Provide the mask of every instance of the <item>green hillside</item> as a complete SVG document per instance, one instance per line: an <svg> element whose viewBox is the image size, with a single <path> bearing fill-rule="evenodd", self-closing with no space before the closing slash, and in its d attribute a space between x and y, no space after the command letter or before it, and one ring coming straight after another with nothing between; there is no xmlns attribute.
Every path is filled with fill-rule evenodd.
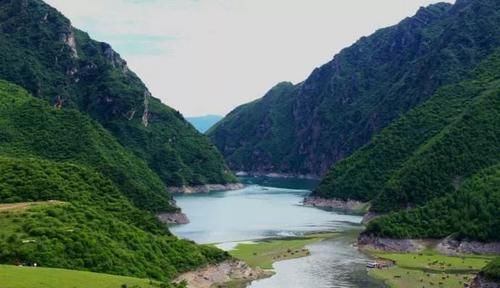
<svg viewBox="0 0 500 288"><path fill-rule="evenodd" d="M100 123L114 135L122 145L147 162L167 186L175 186L211 183L224 183L236 180L226 167L221 156L205 136L200 134L176 111L163 104L157 99L151 96L144 84L127 66L126 62L107 44L92 40L87 34L72 27L70 21L57 11L40 0L9 0L0 2L0 79L4 79L22 86L35 96L41 98L58 107L77 109L89 115Z"/></svg>
<svg viewBox="0 0 500 288"><path fill-rule="evenodd" d="M484 241L500 241L500 235L500 192L500 164L478 173L463 183L458 191L433 200L425 205L418 208L391 214L376 219L370 222L365 232L385 237L396 238L443 238L453 235L456 239L472 239Z"/></svg>
<svg viewBox="0 0 500 288"><path fill-rule="evenodd" d="M363 37L350 47L344 49L329 62L314 70L306 80L298 84L279 85L259 100L238 107L207 134L223 154L229 165L233 170L261 173L281 173L323 176L334 165L371 141L381 130L412 109L428 100L441 86L457 83L468 78L472 69L500 46L500 2L495 0L462 0L454 4L440 3L422 8L412 17L407 18L396 25L379 30L367 37ZM378 178L374 174L371 179Z"/></svg>
<svg viewBox="0 0 500 288"><path fill-rule="evenodd" d="M179 273L194 269L208 263L221 261L228 257L226 253L214 248L205 247L171 236L165 226L158 222L152 212L176 210L159 177L150 170L144 162L118 144L114 138L96 122L72 109L59 109L29 95L24 89L0 80L0 203L8 206L17 203L57 200L58 205L37 205L22 209L0 209L0 263L10 264L35 262L42 266L82 270L164 280L168 280Z"/></svg>
<svg viewBox="0 0 500 288"><path fill-rule="evenodd" d="M164 185L157 175L149 169L145 162L126 150L105 130L99 124L73 109L57 109L40 100L29 95L24 89L0 80L0 155L8 155L18 157L38 157L63 162L77 163L93 167L114 181L121 191L131 199L138 207L154 211L171 211L177 209L170 204L171 196L167 194Z"/></svg>
<svg viewBox="0 0 500 288"><path fill-rule="evenodd" d="M371 211L382 213L403 210L402 212L390 214L371 221L365 233L394 238L442 238L452 235L456 237L486 241L500 240L498 216L499 187L500 131L497 126L500 121L500 53L495 53L476 69L471 79L455 85L444 87L428 101L407 114L384 130L368 145L337 165L313 194L325 198L352 199L371 202Z"/></svg>
<svg viewBox="0 0 500 288"><path fill-rule="evenodd" d="M388 211L423 203L432 198L454 190L470 175L497 162L500 156L497 149L500 139L496 128L498 121L498 96L500 84L500 53L495 53L481 64L475 71L471 79L455 85L443 87L427 102L403 116L385 129L368 144L345 160L338 163L323 180L313 194L326 198L353 199L361 201L369 201L374 199L373 211Z"/></svg>

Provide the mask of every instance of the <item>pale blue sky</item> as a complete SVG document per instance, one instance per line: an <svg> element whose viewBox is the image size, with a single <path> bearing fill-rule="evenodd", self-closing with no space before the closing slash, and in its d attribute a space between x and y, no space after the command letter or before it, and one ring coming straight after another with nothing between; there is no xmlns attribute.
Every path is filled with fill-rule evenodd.
<svg viewBox="0 0 500 288"><path fill-rule="evenodd" d="M72 20L74 26L88 32L96 39L110 43L127 61L130 67L142 78L153 94L167 104L179 110L186 116L209 114L224 114L239 105L260 97L275 84L281 81L299 82L305 79L314 68L328 61L341 49L351 44L362 36L367 36L379 28L395 24L405 17L413 15L419 7L439 2L432 0L211 0L45 0Z"/></svg>

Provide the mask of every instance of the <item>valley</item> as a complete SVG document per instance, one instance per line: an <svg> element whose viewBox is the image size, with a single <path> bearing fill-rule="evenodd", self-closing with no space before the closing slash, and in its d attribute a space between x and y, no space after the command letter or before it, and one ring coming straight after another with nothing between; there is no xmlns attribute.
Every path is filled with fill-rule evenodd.
<svg viewBox="0 0 500 288"><path fill-rule="evenodd" d="M309 25L307 17L296 17L287 24L278 20L289 11L279 6L266 25L260 22L277 2L252 10L258 1L216 1L189 1L181 5L179 1L97 1L75 10L82 3L53 0L0 0L0 288L347 288L500 287L500 0L462 0L428 3L385 28L378 26L367 35L342 28L354 37L303 78L293 82L264 79L268 73L287 72L317 52L294 55L279 65L260 56L273 52L275 58L289 51L273 51L281 41L293 39L306 50L338 39L328 13L312 31L293 30L296 20ZM320 21L320 4L334 11L352 2L338 0L305 5L306 1L288 2L287 6L303 5L299 15L313 11L308 20ZM263 43L245 41L276 27L282 28ZM61 11L76 12L75 23L86 24L89 32L78 29ZM206 116L185 118L173 103L182 103L185 112ZM388 3L377 3L382 17L389 17ZM235 29L218 42L211 39L229 28ZM248 91L261 91L262 98L249 98ZM92 37L110 38L119 48ZM120 21L128 30L116 33ZM235 99L245 99L233 110ZM197 90L201 95L186 95Z"/></svg>

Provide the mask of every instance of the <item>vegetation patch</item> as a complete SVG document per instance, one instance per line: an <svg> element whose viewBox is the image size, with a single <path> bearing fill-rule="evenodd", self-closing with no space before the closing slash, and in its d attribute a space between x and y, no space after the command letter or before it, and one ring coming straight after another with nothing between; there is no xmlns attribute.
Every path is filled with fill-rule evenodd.
<svg viewBox="0 0 500 288"><path fill-rule="evenodd" d="M464 287L464 284L469 284L478 272L491 262L494 257L488 256L465 255L459 256L448 256L439 254L429 250L422 253L402 253L370 252L371 255L378 258L394 261L396 265L390 268L380 269L370 269L369 274L373 277L383 280L391 287L405 288L438 287L451 288Z"/></svg>
<svg viewBox="0 0 500 288"><path fill-rule="evenodd" d="M308 256L310 253L304 246L327 239L335 236L335 233L320 233L318 234L312 234L297 238L272 239L264 240L255 243L247 244L238 244L235 249L229 252L234 257L243 260L252 267L259 267L263 269L271 269L273 268L272 264L275 262Z"/></svg>

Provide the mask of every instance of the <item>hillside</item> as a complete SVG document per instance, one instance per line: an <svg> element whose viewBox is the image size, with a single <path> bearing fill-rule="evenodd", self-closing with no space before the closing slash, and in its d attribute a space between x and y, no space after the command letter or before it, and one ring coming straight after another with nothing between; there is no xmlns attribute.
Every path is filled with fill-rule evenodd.
<svg viewBox="0 0 500 288"><path fill-rule="evenodd" d="M55 109L42 100L33 97L20 87L0 80L0 155L20 158L33 157L80 164L93 167L113 181L121 191L139 207L154 212L172 211L177 209L170 204L172 197L166 193L164 185L158 176L148 168L145 162L124 148L100 125L88 117L73 109Z"/></svg>
<svg viewBox="0 0 500 288"><path fill-rule="evenodd" d="M159 176L166 186L175 186L234 182L235 178L224 164L222 157L205 136L200 135L178 112L163 104L151 95L143 83L127 66L126 62L108 44L92 40L87 34L72 27L70 21L57 11L40 0L9 0L0 2L0 78L22 86L35 96L47 101L56 107L64 109L76 109L89 115L107 129L127 149L146 161Z"/></svg>
<svg viewBox="0 0 500 288"><path fill-rule="evenodd" d="M207 131L219 121L223 118L223 116L217 115L204 115L206 116L192 117L187 117L186 120L194 126L199 132L204 133Z"/></svg>
<svg viewBox="0 0 500 288"><path fill-rule="evenodd" d="M497 127L498 121L498 94L500 90L500 53L496 52L475 69L470 79L457 84L443 87L428 101L405 115L387 127L368 144L343 161L339 162L323 180L313 194L325 198L350 199L366 202L374 199L373 209L380 212L394 210L423 203L434 197L456 190L466 178L500 160L500 154L497 149L500 138Z"/></svg>
<svg viewBox="0 0 500 288"><path fill-rule="evenodd" d="M82 270L164 280L169 280L179 273L195 269L208 263L218 262L228 257L226 253L214 248L198 246L191 242L177 239L157 220L152 212L177 210L158 176L151 171L144 162L118 144L99 124L76 110L53 108L42 100L32 97L24 89L0 80L0 204L0 221L2 228L0 235L0 262L8 264L27 263L37 263L41 266ZM35 202L40 205L28 205Z"/></svg>
<svg viewBox="0 0 500 288"><path fill-rule="evenodd" d="M440 86L458 82L468 77L470 71L500 45L500 2L493 0L462 0L453 5L442 3L419 9L416 15L361 39L335 56L332 61L314 70L305 81L296 85L283 83L274 88L261 99L237 108L207 134L223 154L231 168L237 171L260 173L272 172L318 176L325 174L333 164L343 159L370 141L372 137L400 116L430 98Z"/></svg>
<svg viewBox="0 0 500 288"><path fill-rule="evenodd" d="M442 238L452 235L457 237L485 241L499 240L497 217L500 212L494 203L499 201L498 165L500 161L500 131L497 126L500 121L500 52L496 52L475 69L472 78L459 84L443 87L427 102L411 111L385 129L370 143L334 167L313 194L320 197L346 200L371 201L371 211L380 213L404 211L383 216L371 222L365 233L394 238Z"/></svg>

